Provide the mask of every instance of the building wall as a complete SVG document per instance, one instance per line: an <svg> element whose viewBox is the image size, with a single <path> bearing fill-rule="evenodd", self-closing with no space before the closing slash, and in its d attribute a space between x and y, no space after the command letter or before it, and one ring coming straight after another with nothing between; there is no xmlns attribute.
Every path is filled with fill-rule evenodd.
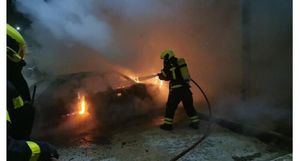
<svg viewBox="0 0 300 161"><path fill-rule="evenodd" d="M254 108L258 104L259 108L265 108L257 110L271 118L270 120L274 121L283 120L287 124L291 125L292 97L292 0L242 0L241 4L242 42L243 46L241 56L243 78L242 79L243 98L252 103L246 108ZM261 113L256 114L261 115Z"/></svg>

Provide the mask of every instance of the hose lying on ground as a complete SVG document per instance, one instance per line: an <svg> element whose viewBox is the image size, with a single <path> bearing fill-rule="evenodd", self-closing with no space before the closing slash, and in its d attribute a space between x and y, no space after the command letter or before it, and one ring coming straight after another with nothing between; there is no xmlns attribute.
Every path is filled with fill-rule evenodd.
<svg viewBox="0 0 300 161"><path fill-rule="evenodd" d="M201 92L203 95L207 103L209 115L209 119L208 122L209 120L208 126L203 136L191 146L180 153L171 159L170 161L176 161L182 157L197 146L199 144L208 137L210 133L211 127L212 122L211 121L212 115L211 106L209 101L205 93L201 87L199 86L197 82L195 82L192 78L191 80L197 87Z"/></svg>

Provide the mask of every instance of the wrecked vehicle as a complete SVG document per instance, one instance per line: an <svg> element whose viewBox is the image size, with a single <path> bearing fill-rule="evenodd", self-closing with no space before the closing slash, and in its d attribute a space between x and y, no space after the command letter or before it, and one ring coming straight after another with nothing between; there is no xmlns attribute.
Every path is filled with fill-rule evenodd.
<svg viewBox="0 0 300 161"><path fill-rule="evenodd" d="M158 107L150 94L148 90L152 90L152 93L157 93L160 88L152 84L140 83L125 75L118 72L107 72L103 73L97 72L80 72L78 73L68 74L54 77L45 81L39 81L31 87L31 91L36 85L37 87L35 103L37 114L38 126L49 128L57 126L62 123L66 119L72 117L94 117L96 121L95 124L110 126L117 123L131 119L134 116L142 115L148 113L154 107Z"/></svg>

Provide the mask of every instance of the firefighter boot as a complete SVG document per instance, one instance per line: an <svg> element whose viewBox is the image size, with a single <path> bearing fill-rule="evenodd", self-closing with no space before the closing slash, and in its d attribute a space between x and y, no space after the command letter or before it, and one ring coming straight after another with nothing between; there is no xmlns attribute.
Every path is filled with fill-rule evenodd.
<svg viewBox="0 0 300 161"><path fill-rule="evenodd" d="M195 116L190 117L191 123L189 125L190 128L195 129L199 129L198 125L200 120L198 116L197 115L193 115Z"/></svg>
<svg viewBox="0 0 300 161"><path fill-rule="evenodd" d="M162 124L160 125L160 129L162 129L168 131L172 131L173 130L173 126L170 124Z"/></svg>

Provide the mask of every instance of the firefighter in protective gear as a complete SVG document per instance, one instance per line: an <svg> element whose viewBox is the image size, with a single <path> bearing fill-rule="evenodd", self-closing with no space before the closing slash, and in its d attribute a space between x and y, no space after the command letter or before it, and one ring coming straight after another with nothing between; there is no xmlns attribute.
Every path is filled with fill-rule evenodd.
<svg viewBox="0 0 300 161"><path fill-rule="evenodd" d="M58 154L55 148L51 145L45 142L35 141L31 140L30 136L34 118L34 109L31 100L29 89L27 83L24 78L21 72L22 69L25 64L24 57L26 45L25 41L21 34L15 29L11 26L7 24L7 92L7 161L47 161L53 158L58 158Z"/></svg>
<svg viewBox="0 0 300 161"><path fill-rule="evenodd" d="M24 56L26 48L26 44L24 39L20 33L10 25L7 25L7 79L15 86L22 96L25 101L31 101L29 89L26 81L23 76L21 72L22 69L26 64L24 60Z"/></svg>
<svg viewBox="0 0 300 161"><path fill-rule="evenodd" d="M21 107L27 107L25 108L20 108L17 110L8 109L13 117L17 118L16 127L14 129L19 132L14 133L16 139L29 139L31 132L34 119L35 110L30 104L31 101L29 89L27 83L24 78L21 72L24 65L25 67L24 55L26 46L25 41L21 34L11 26L7 24L7 77L9 84L15 88L18 93L20 93L20 97L14 99L14 104L19 103ZM7 89L8 94L13 91ZM20 122L20 126L18 122Z"/></svg>
<svg viewBox="0 0 300 161"><path fill-rule="evenodd" d="M168 99L166 104L166 108L164 122L160 127L161 129L168 130L173 130L173 121L175 112L178 105L182 100L182 102L185 110L190 119L191 122L189 126L194 129L198 129L199 118L193 104L193 100L192 93L190 89L189 80L190 82L190 77L187 65L184 58L176 58L174 52L169 49L162 52L160 58L163 59L163 68L158 75L161 80L169 81L169 94Z"/></svg>

